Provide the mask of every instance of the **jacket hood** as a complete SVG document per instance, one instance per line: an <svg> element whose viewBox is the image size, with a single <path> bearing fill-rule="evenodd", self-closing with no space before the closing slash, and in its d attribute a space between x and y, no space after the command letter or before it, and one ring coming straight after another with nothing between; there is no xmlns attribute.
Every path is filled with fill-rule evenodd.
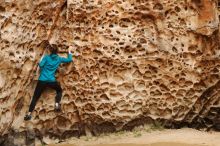
<svg viewBox="0 0 220 146"><path fill-rule="evenodd" d="M57 58L59 56L56 54L52 54L49 56L53 59Z"/></svg>

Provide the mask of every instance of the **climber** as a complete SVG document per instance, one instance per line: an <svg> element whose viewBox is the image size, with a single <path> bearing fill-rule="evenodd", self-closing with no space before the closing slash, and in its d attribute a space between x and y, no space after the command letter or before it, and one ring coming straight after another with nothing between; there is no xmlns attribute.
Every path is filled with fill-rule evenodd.
<svg viewBox="0 0 220 146"><path fill-rule="evenodd" d="M70 50L70 46L68 49L68 57L66 58L61 57L57 54L58 52L58 47L54 44L51 45L47 43L46 50L49 50L50 54L48 55L43 55L38 65L40 68L40 75L38 79L37 85L35 89L34 94L31 101L28 113L25 115L24 120L30 120L32 116L31 115L31 114L34 109L37 102L41 95L41 94L46 87L48 87L53 89L56 91L55 104L55 111L61 111L61 105L60 103L62 95L62 89L59 83L56 81L55 76L56 71L58 67L61 63L67 63L72 62L72 54Z"/></svg>

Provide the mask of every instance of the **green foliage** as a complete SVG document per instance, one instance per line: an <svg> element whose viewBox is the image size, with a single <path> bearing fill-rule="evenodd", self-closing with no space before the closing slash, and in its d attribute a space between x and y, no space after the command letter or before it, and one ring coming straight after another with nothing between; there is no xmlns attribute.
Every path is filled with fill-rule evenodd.
<svg viewBox="0 0 220 146"><path fill-rule="evenodd" d="M153 126L152 125L152 130L159 130L160 131L164 130L164 129L163 125L159 122L155 122Z"/></svg>
<svg viewBox="0 0 220 146"><path fill-rule="evenodd" d="M128 135L135 137L140 137L145 133L149 133L153 131L160 131L164 130L164 128L162 124L163 123L157 122L152 123L154 124L148 124L137 127L136 127L131 131L117 131L113 133L103 133L98 136L94 137L88 136L82 136L81 138L85 140L86 141L94 140L94 138L97 139L106 137L110 137L114 139L119 139L124 136L130 136Z"/></svg>
<svg viewBox="0 0 220 146"><path fill-rule="evenodd" d="M134 131L133 133L134 137L138 137L142 136L142 135L141 131Z"/></svg>

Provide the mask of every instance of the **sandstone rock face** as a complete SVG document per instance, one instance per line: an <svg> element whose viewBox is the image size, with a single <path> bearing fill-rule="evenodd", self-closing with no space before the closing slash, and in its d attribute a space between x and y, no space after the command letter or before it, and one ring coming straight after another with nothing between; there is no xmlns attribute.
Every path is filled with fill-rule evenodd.
<svg viewBox="0 0 220 146"><path fill-rule="evenodd" d="M36 1L30 0L9 0L0 2L0 51L0 108L0 135L6 134L12 129L18 132L24 132L30 130L41 136L53 136L61 138L72 136L78 136L90 132L94 134L132 128L137 125L150 122L159 121L168 127L179 127L187 125L192 127L218 129L217 124L220 118L219 80L220 64L219 58L220 52L218 43L219 39L219 28L218 1L214 0L84 0L40 0ZM36 109L33 114L33 120L24 123L23 118L28 108L36 83L32 76L36 71L37 63L44 51L40 46L41 42L46 39L59 46L60 50L64 56L68 46L75 45L73 64L62 65L57 74L57 78L61 83L63 90L62 107L63 113L54 113L54 100L55 92L49 89L44 92L37 104Z"/></svg>

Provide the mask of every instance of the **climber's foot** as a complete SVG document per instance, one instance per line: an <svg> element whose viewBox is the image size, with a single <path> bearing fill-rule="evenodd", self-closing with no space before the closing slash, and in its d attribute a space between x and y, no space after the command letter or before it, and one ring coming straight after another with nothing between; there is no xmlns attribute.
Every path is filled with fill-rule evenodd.
<svg viewBox="0 0 220 146"><path fill-rule="evenodd" d="M55 112L61 112L61 104L60 103L56 103L55 106L55 110L54 108Z"/></svg>
<svg viewBox="0 0 220 146"><path fill-rule="evenodd" d="M32 116L27 114L26 116L25 114L24 120L26 121L31 120Z"/></svg>

